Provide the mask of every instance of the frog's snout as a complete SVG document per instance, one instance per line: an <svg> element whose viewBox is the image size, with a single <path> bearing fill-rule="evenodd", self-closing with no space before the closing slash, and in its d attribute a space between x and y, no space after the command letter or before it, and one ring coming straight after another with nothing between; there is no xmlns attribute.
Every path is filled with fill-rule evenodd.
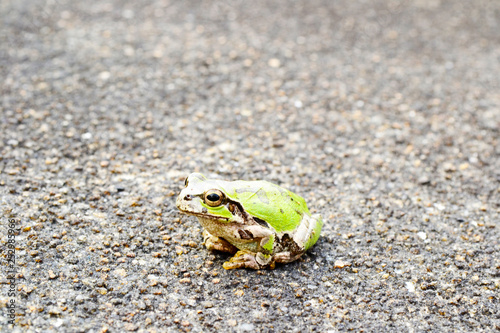
<svg viewBox="0 0 500 333"><path fill-rule="evenodd" d="M188 193L189 194L185 194L181 193L177 198L176 203L177 208L183 211L185 211L187 208L190 202L194 199L194 196Z"/></svg>
<svg viewBox="0 0 500 333"><path fill-rule="evenodd" d="M181 195L179 195L176 200L176 205L179 209L180 208L182 204L183 198Z"/></svg>

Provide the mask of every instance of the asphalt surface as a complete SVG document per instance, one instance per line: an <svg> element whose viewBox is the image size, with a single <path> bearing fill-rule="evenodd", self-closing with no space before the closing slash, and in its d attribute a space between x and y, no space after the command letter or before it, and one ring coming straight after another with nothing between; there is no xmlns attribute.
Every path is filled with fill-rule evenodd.
<svg viewBox="0 0 500 333"><path fill-rule="evenodd" d="M488 332L500 330L500 1L491 1L181 1L6 1L0 2L0 192L2 268L0 304L2 308L1 331L26 332L246 332L388 332ZM221 179L269 180L304 196L312 211L322 213L325 223L320 240L301 260L269 270L223 270L226 254L210 252L202 246L201 227L195 218L178 214L174 203L186 175L196 171ZM17 220L15 297L8 296L8 219ZM15 301L15 324L9 324L9 303Z"/></svg>

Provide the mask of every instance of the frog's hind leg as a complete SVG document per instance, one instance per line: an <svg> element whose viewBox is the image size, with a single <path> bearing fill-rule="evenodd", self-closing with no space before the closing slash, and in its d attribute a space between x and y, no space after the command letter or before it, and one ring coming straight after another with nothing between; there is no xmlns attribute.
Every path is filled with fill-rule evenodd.
<svg viewBox="0 0 500 333"><path fill-rule="evenodd" d="M260 269L268 267L271 269L274 269L275 263L272 256L260 252L256 253L250 251L244 250L240 250L228 261L223 264L223 266L226 270L239 268L243 268Z"/></svg>
<svg viewBox="0 0 500 333"><path fill-rule="evenodd" d="M293 254L289 251L283 251L285 252L280 252L275 254L274 257L274 261L280 263L287 263L292 262L298 259L303 253Z"/></svg>
<svg viewBox="0 0 500 333"><path fill-rule="evenodd" d="M299 226L293 236L293 241L301 248L305 251L312 247L315 244L319 237L323 223L321 216L317 214L310 216L305 214Z"/></svg>
<svg viewBox="0 0 500 333"><path fill-rule="evenodd" d="M238 250L237 248L222 238L216 237L210 234L208 231L204 230L203 232L204 244L208 250L216 250L224 252L228 252L232 254L235 254Z"/></svg>

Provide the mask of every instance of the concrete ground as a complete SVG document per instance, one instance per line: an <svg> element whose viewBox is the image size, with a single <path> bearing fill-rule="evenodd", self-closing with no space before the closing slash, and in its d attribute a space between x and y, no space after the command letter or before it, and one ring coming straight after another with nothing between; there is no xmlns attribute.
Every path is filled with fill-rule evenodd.
<svg viewBox="0 0 500 333"><path fill-rule="evenodd" d="M403 1L283 1L129 1L9 0L0 2L0 200L3 264L0 323L2 332L246 332L490 332L500 330L500 1ZM174 203L186 175L195 171L224 179L267 179L303 196L313 212L321 213L326 222L319 241L301 260L269 270L223 270L222 265L229 255L209 252L202 244L201 227L195 218L179 214ZM8 276L8 232L11 219L16 223L14 279ZM15 304L15 323L9 324L9 304Z"/></svg>

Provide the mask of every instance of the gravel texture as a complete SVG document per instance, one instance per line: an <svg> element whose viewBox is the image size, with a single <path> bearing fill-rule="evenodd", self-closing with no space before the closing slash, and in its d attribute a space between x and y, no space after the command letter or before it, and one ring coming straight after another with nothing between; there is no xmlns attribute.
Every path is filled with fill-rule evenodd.
<svg viewBox="0 0 500 333"><path fill-rule="evenodd" d="M222 332L335 332L339 331L458 332L500 331L500 1L405 1L119 1L37 1L0 1L0 140L1 246L5 265L8 218L18 219L15 326L7 324L8 279L2 274L0 331L29 332ZM195 218L178 214L174 202L186 175L195 171L226 179L269 180L302 195L314 212L321 212L326 222L319 242L301 260L269 270L223 270L222 265L229 255L210 252L202 246L201 227Z"/></svg>

